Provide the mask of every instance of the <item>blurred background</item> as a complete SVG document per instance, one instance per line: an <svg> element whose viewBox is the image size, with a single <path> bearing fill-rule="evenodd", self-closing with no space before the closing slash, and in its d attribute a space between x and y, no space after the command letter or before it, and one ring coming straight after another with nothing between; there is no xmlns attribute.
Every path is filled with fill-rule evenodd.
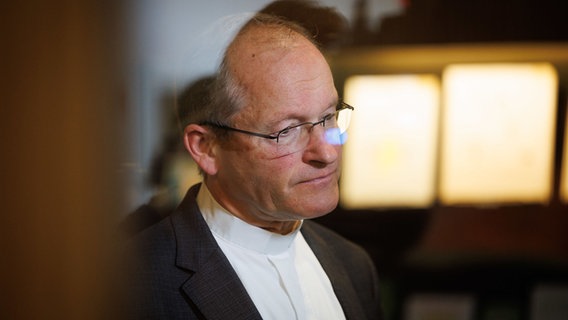
<svg viewBox="0 0 568 320"><path fill-rule="evenodd" d="M567 134L568 30L564 17L568 4L559 0L450 1L444 0L320 0L327 11L293 10L285 12L314 26L334 74L339 95L356 108L345 151L339 208L319 221L365 247L374 259L382 280L384 308L388 319L566 319L568 304L568 144ZM0 317L7 319L108 319L113 292L112 283L117 227L130 213L168 215L188 186L199 179L196 168L181 148L175 110L176 100L190 85L214 72L222 48L248 12L273 9L266 0L210 1L185 0L100 2L96 1L36 1L0 4L2 83L0 113L2 145L0 201L5 204L0 221L2 292Z"/></svg>

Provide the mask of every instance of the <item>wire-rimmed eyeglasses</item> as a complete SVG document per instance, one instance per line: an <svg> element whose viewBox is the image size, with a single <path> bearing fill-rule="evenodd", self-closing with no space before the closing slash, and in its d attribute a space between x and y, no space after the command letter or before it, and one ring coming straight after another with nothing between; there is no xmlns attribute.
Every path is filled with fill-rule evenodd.
<svg viewBox="0 0 568 320"><path fill-rule="evenodd" d="M260 133L236 128L220 123L204 122L199 125L207 125L222 129L241 133L276 141L277 150L277 154L283 155L299 151L306 147L309 141L310 133L315 126L320 125L326 129L325 137L328 143L333 144L343 144L346 138L345 135L350 123L351 113L355 108L344 102L339 102L337 109L333 112L323 116L321 120L314 122L305 122L290 126L271 134Z"/></svg>

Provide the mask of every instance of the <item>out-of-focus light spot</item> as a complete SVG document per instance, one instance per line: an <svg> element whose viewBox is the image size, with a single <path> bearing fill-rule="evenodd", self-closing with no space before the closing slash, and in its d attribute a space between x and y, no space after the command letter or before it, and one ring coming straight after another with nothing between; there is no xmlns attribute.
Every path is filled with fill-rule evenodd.
<svg viewBox="0 0 568 320"><path fill-rule="evenodd" d="M341 184L341 203L345 208L403 207L423 207L432 205L434 194L439 107L439 97L440 87L438 78L433 75L370 75L351 77L346 81L344 99L354 106L349 133L349 140L344 147L344 157Z"/></svg>
<svg viewBox="0 0 568 320"><path fill-rule="evenodd" d="M325 138L328 143L334 145L343 145L347 140L347 132L341 133L339 128L330 128L325 131Z"/></svg>
<svg viewBox="0 0 568 320"><path fill-rule="evenodd" d="M519 203L548 202L551 196L553 167L553 149L558 81L554 68L547 63L521 64L473 64L451 65L446 68L443 74L444 110L442 120L443 130L441 160L440 197L444 204L507 203Z"/></svg>

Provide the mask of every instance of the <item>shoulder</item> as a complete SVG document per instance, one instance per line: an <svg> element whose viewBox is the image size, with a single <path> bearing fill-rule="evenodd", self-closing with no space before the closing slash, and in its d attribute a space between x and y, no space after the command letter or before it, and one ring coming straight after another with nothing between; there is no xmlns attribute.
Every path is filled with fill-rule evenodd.
<svg viewBox="0 0 568 320"><path fill-rule="evenodd" d="M164 218L131 237L124 243L124 247L129 251L135 252L138 258L144 258L150 260L150 262L158 262L174 256L178 242L192 239L185 239L199 236L200 228L205 224L201 222L200 212L195 201L198 186L194 186L189 191L177 208ZM192 243L194 241L187 241Z"/></svg>
<svg viewBox="0 0 568 320"><path fill-rule="evenodd" d="M168 217L136 235L127 241L124 247L126 251L136 255L137 259L147 258L151 257L156 258L160 256L165 257L173 253L175 246L175 235L171 219L172 218ZM152 261L158 261L161 259L148 259Z"/></svg>
<svg viewBox="0 0 568 320"><path fill-rule="evenodd" d="M169 216L159 222L135 235L124 244L121 253L122 266L120 268L123 275L120 291L124 291L122 301L118 301L123 307L125 318L131 319L142 318L171 318L178 314L190 312L186 301L180 290L181 286L185 283L192 273L184 263L187 259L191 259L193 253L199 251L198 247L203 241L199 232L193 221L199 219L199 213L178 208Z"/></svg>
<svg viewBox="0 0 568 320"><path fill-rule="evenodd" d="M176 255L176 239L174 229L172 225L171 218L167 217L158 223L128 240L122 251L122 257L128 270L124 270L128 273L129 286L148 292L149 288L155 288L157 285L162 286L167 286L178 272L175 267Z"/></svg>
<svg viewBox="0 0 568 320"><path fill-rule="evenodd" d="M193 244L197 242L191 240L200 235L198 222L200 214L195 203L194 194L188 191L188 194L179 206L169 215L153 225L141 231L127 240L123 245L122 255L124 259L128 259L129 273L131 277L136 279L136 285L162 286L179 277L186 276L184 272L178 268L178 255L180 248L179 244L183 242ZM192 247L183 246L187 250L192 250Z"/></svg>
<svg viewBox="0 0 568 320"><path fill-rule="evenodd" d="M115 301L120 318L129 319L134 319L146 316L152 317L164 309L161 296L168 295L176 289L171 277L176 272L174 268L175 254L175 238L168 217L134 236L121 245L118 258L119 262L118 270L120 277L115 285L119 297Z"/></svg>

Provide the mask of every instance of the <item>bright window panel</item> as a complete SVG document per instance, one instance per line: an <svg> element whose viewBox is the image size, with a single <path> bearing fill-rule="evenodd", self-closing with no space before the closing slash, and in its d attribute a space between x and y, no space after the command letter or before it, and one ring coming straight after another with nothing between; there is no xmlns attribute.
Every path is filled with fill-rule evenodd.
<svg viewBox="0 0 568 320"><path fill-rule="evenodd" d="M543 203L549 202L551 196L553 167L553 153L557 91L557 76L553 67L545 62L533 64L487 64L453 65L447 67L443 73L444 110L443 115L440 191L441 202L445 204Z"/></svg>
<svg viewBox="0 0 568 320"><path fill-rule="evenodd" d="M343 171L341 181L341 202L343 207L352 209L386 207L422 207L431 205L434 198L434 186L440 87L438 78L432 75L369 75L351 77L346 81L344 95L345 101L355 107L343 156Z"/></svg>

